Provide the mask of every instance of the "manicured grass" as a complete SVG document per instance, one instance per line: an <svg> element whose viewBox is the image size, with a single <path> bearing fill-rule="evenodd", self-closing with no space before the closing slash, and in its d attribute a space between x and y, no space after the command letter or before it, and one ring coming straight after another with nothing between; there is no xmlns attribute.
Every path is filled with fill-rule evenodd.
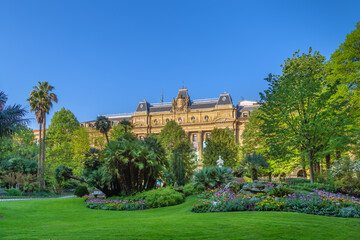
<svg viewBox="0 0 360 240"><path fill-rule="evenodd" d="M0 239L7 239L358 239L360 235L360 219L349 219L280 212L238 212L197 214L190 212L191 207L197 199L191 197L183 204L171 207L128 212L96 210L86 208L83 200L78 198L62 199L47 199L24 201L0 202L0 216L4 217L0 222Z"/></svg>

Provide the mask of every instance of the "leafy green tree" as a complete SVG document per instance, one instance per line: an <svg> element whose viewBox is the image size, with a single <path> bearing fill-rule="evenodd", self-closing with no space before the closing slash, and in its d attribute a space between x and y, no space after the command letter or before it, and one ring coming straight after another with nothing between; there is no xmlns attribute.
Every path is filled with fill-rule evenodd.
<svg viewBox="0 0 360 240"><path fill-rule="evenodd" d="M345 42L340 45L339 47L331 56L328 67L329 67L329 74L327 78L330 81L334 83L337 82L340 84L339 86L337 95L345 97L350 101L348 107L355 108L358 112L360 105L360 40L360 22L358 22L355 29L351 33L346 36Z"/></svg>
<svg viewBox="0 0 360 240"><path fill-rule="evenodd" d="M68 165L73 168L75 176L80 176L82 172L84 165L84 164L87 159L87 155L90 150L90 137L88 131L84 128L79 128L73 132L73 135L71 139L71 142L73 158L72 164Z"/></svg>
<svg viewBox="0 0 360 240"><path fill-rule="evenodd" d="M328 66L328 73L327 80L334 84L338 84L338 90L335 98L344 98L348 100L347 108L349 108L349 116L352 116L356 118L356 123L350 127L359 132L360 126L360 109L360 34L360 22L358 22L354 30L347 34L345 41L339 47L331 56ZM337 152L336 157L340 159L341 147L347 143L341 142L336 143L334 147L337 148ZM356 142L357 136L353 145L355 147L356 154L359 155L360 151L360 141ZM330 168L330 158L331 152L327 154L327 167Z"/></svg>
<svg viewBox="0 0 360 240"><path fill-rule="evenodd" d="M260 109L257 109L253 111L249 117L249 121L245 123L245 126L244 130L242 134L242 139L241 150L243 154L248 154L256 152L262 153L266 152L267 147L266 145L265 134L262 132L260 127L263 123L262 118L261 120L260 116L262 113Z"/></svg>
<svg viewBox="0 0 360 240"><path fill-rule="evenodd" d="M47 139L49 146L61 144L64 142L70 142L72 138L74 132L80 128L80 124L79 122L73 113L69 110L62 107L59 111L55 112L51 120L51 122L48 128Z"/></svg>
<svg viewBox="0 0 360 240"><path fill-rule="evenodd" d="M8 136L9 135L15 131L18 125L26 124L29 120L24 118L24 117L27 112L21 105L16 104L12 106L5 106L5 105L7 101L7 97L4 92L0 91L0 139L4 136Z"/></svg>
<svg viewBox="0 0 360 240"><path fill-rule="evenodd" d="M48 129L47 139L48 143L47 157L48 159L48 165L50 169L54 169L60 165L66 165L72 168L77 172L81 167L79 163L79 159L75 159L74 156L73 146L74 142L73 138L76 131L80 129L80 125L74 114L68 109L63 108L59 111L55 112Z"/></svg>
<svg viewBox="0 0 360 240"><path fill-rule="evenodd" d="M110 132L110 141L114 141L118 139L122 136L124 136L125 133L127 133L127 131L124 127L124 126L120 124L121 125L113 126Z"/></svg>
<svg viewBox="0 0 360 240"><path fill-rule="evenodd" d="M58 99L56 95L53 93L54 87L48 84L48 82L38 82L38 86L34 86L29 98L27 100L30 105L31 112L35 112L36 119L40 127L39 136L39 143L38 174L38 178L40 182L40 187L43 189L45 186L44 176L45 154L45 149L46 127L46 114L48 114L53 105L53 101L57 103Z"/></svg>
<svg viewBox="0 0 360 240"><path fill-rule="evenodd" d="M171 154L177 147L185 142L191 145L191 144L184 131L175 121L171 120L171 121L167 122L163 129L161 131L158 137L159 140L162 145L168 154Z"/></svg>
<svg viewBox="0 0 360 240"><path fill-rule="evenodd" d="M344 107L347 101L330 101L336 92L336 86L328 84L325 80L326 75L325 66L325 58L317 52L312 53L311 48L308 53L300 55L296 52L292 58L286 60L282 70L282 76L274 76L270 74L266 80L269 82L269 88L260 94L263 101L261 107L263 124L261 126L261 130L266 136L266 144L270 147L269 154L275 158L283 160L287 160L301 157L306 155L309 165L311 182L314 182L314 171L317 164L328 143L333 138L334 132L330 129L336 129L336 131L344 131L348 125L348 113Z"/></svg>
<svg viewBox="0 0 360 240"><path fill-rule="evenodd" d="M96 123L95 121L95 126L97 130L98 130L103 134L105 135L107 143L109 143L108 132L110 131L111 127L111 123L109 119L107 117L103 116L98 116Z"/></svg>
<svg viewBox="0 0 360 240"><path fill-rule="evenodd" d="M175 151L171 156L170 163L170 167L171 171L173 174L175 183L180 186L184 186L186 184L185 177L185 170L184 163L182 159L182 157L180 153Z"/></svg>
<svg viewBox="0 0 360 240"><path fill-rule="evenodd" d="M166 152L168 158L170 162L170 168L168 169L170 174L175 177L175 181L178 185L182 185L189 181L196 167L194 159L195 159L195 155L192 147L190 141L186 135L183 129L174 121L169 121L162 130L159 135L158 138L161 144L164 148ZM175 167L176 166L183 166L184 169ZM180 179L180 176L184 176L184 179ZM183 169L186 172L183 175ZM182 160L182 163L178 162Z"/></svg>
<svg viewBox="0 0 360 240"><path fill-rule="evenodd" d="M224 166L231 167L235 167L238 162L239 147L237 143L233 132L227 128L225 129L218 129L216 128L212 130L209 140L207 138L206 145L203 155L203 161L205 166L215 166L217 165L216 161L221 157L224 161Z"/></svg>

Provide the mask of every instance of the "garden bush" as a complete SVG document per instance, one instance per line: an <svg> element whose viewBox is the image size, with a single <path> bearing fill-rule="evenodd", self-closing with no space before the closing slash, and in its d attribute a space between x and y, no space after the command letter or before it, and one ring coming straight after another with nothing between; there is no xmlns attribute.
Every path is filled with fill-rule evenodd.
<svg viewBox="0 0 360 240"><path fill-rule="evenodd" d="M112 197L108 199L115 200L122 200L135 201L140 200L142 199L146 201L148 207L153 208L163 207L175 205L179 204L183 202L184 202L185 198L184 194L177 191L172 187L162 187L164 188L155 189L135 194L137 195L122 197Z"/></svg>
<svg viewBox="0 0 360 240"><path fill-rule="evenodd" d="M194 187L198 189L204 190L207 189L221 186L226 184L233 179L233 178L232 174L233 170L227 167L209 166L211 167L205 167L198 172L194 172Z"/></svg>
<svg viewBox="0 0 360 240"><path fill-rule="evenodd" d="M176 191L171 187L163 187L165 188L161 188L143 192L143 193L139 194L140 198L145 199L149 207L153 208L170 206L175 205L182 203L185 199L184 194L181 193Z"/></svg>
<svg viewBox="0 0 360 240"><path fill-rule="evenodd" d="M22 196L22 192L19 190L15 188L13 188L8 190L7 189L7 194L8 192L7 196Z"/></svg>
<svg viewBox="0 0 360 240"><path fill-rule="evenodd" d="M88 189L87 187L83 185L80 185L76 187L74 191L74 195L78 196L79 197L83 197L84 195L88 195L89 193Z"/></svg>

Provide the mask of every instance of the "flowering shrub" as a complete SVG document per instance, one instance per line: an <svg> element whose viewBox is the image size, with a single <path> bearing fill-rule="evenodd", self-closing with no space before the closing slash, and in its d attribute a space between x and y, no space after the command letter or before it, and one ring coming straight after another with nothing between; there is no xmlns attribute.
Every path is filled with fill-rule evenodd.
<svg viewBox="0 0 360 240"><path fill-rule="evenodd" d="M149 208L146 202L146 201L142 199L134 201L130 200L113 200L105 199L104 197L100 197L96 198L86 195L84 198L86 202L86 206L91 209L113 210L119 210L117 211L128 210L141 210Z"/></svg>
<svg viewBox="0 0 360 240"><path fill-rule="evenodd" d="M263 194L249 195L237 194L228 189L220 188L205 191L201 196L206 199L199 200L199 202L193 206L192 211L197 213L206 212L248 211L289 211L312 214L319 215L343 217L351 217L360 218L360 200L356 198L341 194L340 193L336 194L318 190L306 195L306 194L295 193L286 195L280 197Z"/></svg>

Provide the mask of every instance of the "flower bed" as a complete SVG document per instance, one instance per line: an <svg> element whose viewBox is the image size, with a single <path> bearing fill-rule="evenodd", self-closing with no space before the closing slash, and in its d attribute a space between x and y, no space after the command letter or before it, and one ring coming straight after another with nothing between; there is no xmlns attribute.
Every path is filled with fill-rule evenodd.
<svg viewBox="0 0 360 240"><path fill-rule="evenodd" d="M209 190L200 195L203 199L193 206L192 211L197 213L208 212L246 211L288 211L328 216L347 217L351 217L360 218L360 199L339 193L337 194L316 190L308 195L304 194L296 193L285 195L282 197L269 196L265 194L250 195L245 195L240 193L236 194L229 189L219 188L217 189Z"/></svg>
<svg viewBox="0 0 360 240"><path fill-rule="evenodd" d="M145 200L142 199L133 201L131 200L112 200L106 199L103 197L99 197L95 198L95 197L85 195L84 198L86 202L86 206L91 209L113 210L123 211L140 210L141 210L149 208Z"/></svg>

